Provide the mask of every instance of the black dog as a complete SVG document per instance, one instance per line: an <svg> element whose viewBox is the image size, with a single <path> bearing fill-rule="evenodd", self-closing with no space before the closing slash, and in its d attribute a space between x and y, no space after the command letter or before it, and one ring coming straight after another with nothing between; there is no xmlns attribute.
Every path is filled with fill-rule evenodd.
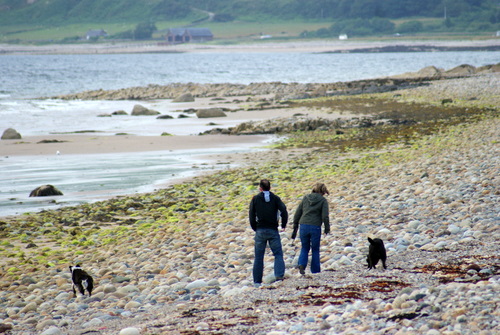
<svg viewBox="0 0 500 335"><path fill-rule="evenodd" d="M94 286L93 278L77 264L76 266L69 266L70 270L72 274L72 286L73 292L76 298L76 292L75 285L83 296L85 295L84 291L86 288L90 297Z"/></svg>
<svg viewBox="0 0 500 335"><path fill-rule="evenodd" d="M381 260L383 265L384 269L387 269L386 264L386 259L387 259L385 246L382 240L378 238L372 239L368 237L368 240L370 244L369 248L369 252L367 257L368 267L369 269L376 268L376 264L377 264L379 260Z"/></svg>

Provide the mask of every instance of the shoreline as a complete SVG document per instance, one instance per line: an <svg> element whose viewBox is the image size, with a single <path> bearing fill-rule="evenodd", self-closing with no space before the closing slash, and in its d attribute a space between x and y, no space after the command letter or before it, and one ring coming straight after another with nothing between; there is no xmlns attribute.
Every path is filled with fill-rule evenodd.
<svg viewBox="0 0 500 335"><path fill-rule="evenodd" d="M50 156L55 155L58 150L62 154L104 154L109 153L171 150L179 150L233 147L241 145L263 145L275 135L225 135L190 134L186 135L176 134L172 130L174 134L165 136L155 135L150 136L127 133L123 135L102 135L97 132L90 132L86 134L70 133L60 134L52 133L24 136L20 139L0 140L0 156L7 156L45 155ZM227 128L237 126L243 122L258 121L291 117L295 114L306 115L311 118L346 119L361 116L348 112L338 112L326 114L320 110L301 107L265 108L247 110L241 109L240 104L259 104L262 98L269 98L263 95L254 95L255 101L244 103L243 97L233 96L215 101L211 98L196 98L194 102L187 102L179 103L177 113L181 114L183 111L216 108L228 109L225 117L197 118L185 118L190 122L181 126L185 128L195 127L201 123L214 123L213 127ZM128 129L115 129L116 134ZM157 115L143 116L156 119Z"/></svg>
<svg viewBox="0 0 500 335"><path fill-rule="evenodd" d="M96 167L88 159L104 159L113 161L118 157L127 161L137 153L138 162L131 164L136 168L144 156L182 155L201 161L190 168L197 172L185 177L162 178L147 181L139 188L157 189L180 183L189 182L194 178L218 171L221 168L250 167L275 161L284 162L312 153L316 148L286 150L265 148L265 141L269 142L274 135L232 135L224 134L196 135L150 136L129 134L121 135L99 135L99 133L79 134L57 134L48 132L46 135L26 136L19 140L0 140L0 158L4 163L4 169L6 173L17 164L20 158L23 163L21 170L13 170L12 178L27 178L22 186L13 184L6 178L6 184L19 192L5 192L5 205L21 202L19 208L25 207L22 203L31 190L43 184L52 184L57 187L62 187L67 182L46 174L54 170L53 163L42 163L41 161L53 162L57 161L78 160L91 171L96 171ZM190 124L212 122L223 129L244 123L249 120L255 121L266 120L268 127L275 127L274 121L285 122L293 115L334 120L370 117L373 111L356 111L352 106L336 107L332 110L289 105L278 108L270 104L270 108L231 111L223 118L191 119ZM479 97L484 94L483 89L485 85L494 87L496 75L483 76L433 82L431 92L455 99L462 99L470 95L471 101L490 102ZM183 110L213 107L237 108L242 100L241 95L237 100L226 99L198 98L193 102L182 103ZM101 192L114 191L114 185L97 186L107 179L98 175L97 181L78 188L71 186L61 190L67 195L77 192L79 198L97 187ZM31 166L31 164L43 166L40 176L33 173L23 176L22 170ZM140 169L133 172L129 171L122 174L122 178L128 179L141 171ZM257 105L261 103L260 98L269 97L256 94L250 103ZM469 87L467 95L460 89L458 95L450 94L463 85ZM162 163L156 158L148 158L151 166L159 167ZM411 89L425 93L426 86ZM73 168L69 165L60 169L61 172ZM133 192L124 192L119 196L130 196ZM81 171L75 171L75 176L80 176ZM140 187L132 184L129 189ZM477 85L481 91L473 90ZM182 150L193 150L190 154ZM212 154L206 151L213 148ZM115 192L109 198L117 196Z"/></svg>
<svg viewBox="0 0 500 335"><path fill-rule="evenodd" d="M98 203L1 219L0 305L5 311L0 323L9 325L13 334L37 333L78 335L83 333L118 334L199 333L250 334L319 333L325 334L378 333L436 333L488 334L498 333L497 309L500 284L498 231L499 169L498 141L500 129L497 103L490 109L484 107L482 98L497 101L497 82L478 77L434 82L430 85L388 93L412 105L418 98L436 109L463 108L468 103L490 111L489 117L465 119L455 125L449 124L429 134L422 133L416 139L394 131L382 147L371 146L362 134L358 137L365 145L359 148L352 146L346 153L331 148L329 138L319 134L306 134L324 147L276 158L276 149L266 155L250 154L255 159L252 166L225 171L206 177L196 177L153 193L129 195ZM332 232L321 239L321 273L301 275L296 268L300 242L290 240L291 223L281 235L286 272L284 281L276 281L272 272L272 258L266 258L264 285L254 288L252 278L253 232L248 223L248 203L256 192L259 178L272 179L273 190L283 199L292 217L302 197L318 180L328 185ZM72 294L68 265L79 264L94 277L96 285L91 297ZM367 237L382 237L387 248L388 269L366 270ZM448 106L442 106L442 97L458 98ZM374 110L373 103L361 104ZM406 110L395 107L401 116Z"/></svg>
<svg viewBox="0 0 500 335"><path fill-rule="evenodd" d="M0 141L0 152L2 156L52 156L58 153L62 155L67 154L74 155L97 154L128 153L152 151L178 151L195 149L218 148L233 147L263 144L270 137L262 135L201 135L151 136L117 135L113 136L77 135L47 135L45 136L29 136L19 140L4 140ZM55 141L50 143L44 143L40 141Z"/></svg>
<svg viewBox="0 0 500 335"><path fill-rule="evenodd" d="M408 52L418 52L419 48L425 48L424 51L469 50L484 50L488 48L496 50L500 50L500 38L481 40L455 40L443 41L435 40L423 41L407 40L403 39L395 41L339 41L335 40L313 41L283 42L261 42L224 45L191 43L174 45L162 45L157 42L140 43L134 42L91 44L54 44L37 46L26 45L0 44L0 55L23 55L78 54L116 54L139 53L212 53L287 52L325 53L372 52L388 50L397 46L407 48Z"/></svg>

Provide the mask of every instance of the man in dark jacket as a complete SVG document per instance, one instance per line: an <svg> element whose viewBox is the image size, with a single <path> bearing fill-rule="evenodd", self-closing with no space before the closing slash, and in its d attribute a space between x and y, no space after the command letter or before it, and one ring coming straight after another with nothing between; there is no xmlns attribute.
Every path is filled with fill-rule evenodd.
<svg viewBox="0 0 500 335"><path fill-rule="evenodd" d="M253 268L253 277L255 286L259 286L262 282L265 250L268 242L274 256L274 273L276 280L281 280L284 278L285 266L279 230L279 216L282 220L281 225L285 230L288 220L288 214L286 206L279 197L270 191L271 187L269 180L263 178L259 185L260 193L254 196L251 201L249 209L249 218L250 224L255 233L255 258Z"/></svg>

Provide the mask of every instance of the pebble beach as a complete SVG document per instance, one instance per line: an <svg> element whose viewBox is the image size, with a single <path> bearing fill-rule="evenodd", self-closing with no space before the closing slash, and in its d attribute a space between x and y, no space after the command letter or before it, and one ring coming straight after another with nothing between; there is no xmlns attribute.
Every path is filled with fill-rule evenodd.
<svg viewBox="0 0 500 335"><path fill-rule="evenodd" d="M452 98L454 103L485 109L484 115L411 140L397 139L381 147L334 152L312 147L299 150L271 149L265 153L247 153L237 158L243 166L189 179L151 194L137 195L51 211L0 219L1 248L0 275L0 331L9 334L123 334L421 334L498 334L500 330L499 294L500 286L500 164L499 75L490 75L433 82L429 85L390 93L409 103L422 102L439 105L443 98ZM265 284L254 288L251 275L253 256L253 233L248 222L248 205L261 177L270 179L275 193L281 197L292 215L300 201L316 181L324 182L329 188L331 234L322 237L320 274L300 275L296 267L301 241L291 241L292 224L281 235L287 269L284 281L276 281L272 274L273 258L269 251L265 259ZM92 296L73 296L68 266L78 263L93 276L96 283ZM388 253L387 269L367 270L368 237L383 239Z"/></svg>

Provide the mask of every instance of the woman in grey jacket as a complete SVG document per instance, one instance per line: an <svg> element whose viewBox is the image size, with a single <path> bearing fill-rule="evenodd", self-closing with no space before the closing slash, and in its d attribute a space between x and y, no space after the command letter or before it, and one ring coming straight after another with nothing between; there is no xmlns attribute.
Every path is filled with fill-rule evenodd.
<svg viewBox="0 0 500 335"><path fill-rule="evenodd" d="M313 188L312 192L304 197L295 212L293 221L294 229L291 239L295 239L300 223L300 230L299 234L302 246L298 262L299 270L302 275L305 275L305 268L307 267L309 251L312 250L311 267L311 273L321 273L320 260L321 227L324 223L324 231L325 235L330 232L329 213L329 208L327 200L324 195L329 193L324 183L317 183Z"/></svg>

